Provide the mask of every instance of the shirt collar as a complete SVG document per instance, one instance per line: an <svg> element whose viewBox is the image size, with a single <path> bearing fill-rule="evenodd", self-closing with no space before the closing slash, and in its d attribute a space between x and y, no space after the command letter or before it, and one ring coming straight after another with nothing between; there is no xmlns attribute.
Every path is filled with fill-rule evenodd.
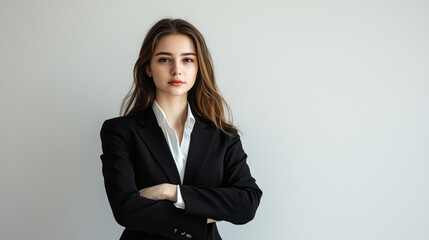
<svg viewBox="0 0 429 240"><path fill-rule="evenodd" d="M169 125L167 121L166 115L164 112L155 100L154 101L152 105L152 108L156 118L159 126L161 126L166 123ZM185 123L185 128L191 127L192 128L195 122L195 118L192 113L189 102L187 104L188 109L187 113L187 117Z"/></svg>

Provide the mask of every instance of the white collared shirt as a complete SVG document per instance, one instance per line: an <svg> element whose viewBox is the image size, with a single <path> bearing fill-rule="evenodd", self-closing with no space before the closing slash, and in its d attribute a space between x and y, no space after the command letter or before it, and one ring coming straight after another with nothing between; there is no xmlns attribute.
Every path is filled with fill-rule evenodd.
<svg viewBox="0 0 429 240"><path fill-rule="evenodd" d="M183 185L183 182L190 143L191 134L195 123L195 119L191 111L189 103L188 104L187 118L185 122L183 135L182 140L180 145L179 140L174 130L168 122L165 114L161 108L156 101L153 101L152 107L154 114L167 142L177 167L180 177L181 182ZM178 208L184 209L185 205L180 191L180 187L178 184L177 189L177 202L173 204Z"/></svg>

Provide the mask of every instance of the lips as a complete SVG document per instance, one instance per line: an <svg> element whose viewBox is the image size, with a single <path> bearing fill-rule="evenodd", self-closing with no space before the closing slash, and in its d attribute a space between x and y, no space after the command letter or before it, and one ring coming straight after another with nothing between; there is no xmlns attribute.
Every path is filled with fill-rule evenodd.
<svg viewBox="0 0 429 240"><path fill-rule="evenodd" d="M175 86L179 86L185 83L186 82L184 82L180 80L173 80L167 83L170 83L168 84Z"/></svg>
<svg viewBox="0 0 429 240"><path fill-rule="evenodd" d="M185 83L183 81L179 80L173 80L168 83Z"/></svg>

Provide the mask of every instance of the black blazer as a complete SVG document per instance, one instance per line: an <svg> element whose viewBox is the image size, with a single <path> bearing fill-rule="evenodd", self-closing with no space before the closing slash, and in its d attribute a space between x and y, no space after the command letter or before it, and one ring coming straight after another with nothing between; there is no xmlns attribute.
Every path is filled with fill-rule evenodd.
<svg viewBox="0 0 429 240"><path fill-rule="evenodd" d="M262 193L250 173L246 160L247 156L243 150L239 135L234 131L234 136L230 136L220 131L211 123L206 121L194 114L196 121L192 132L183 185L180 186L182 196L186 205L186 209L178 209L169 201L156 201L139 196L139 190L151 186L163 183L181 184L178 171L162 131L157 122L153 111L150 106L145 112L135 115L126 116L110 119L105 121L100 132L103 152L101 156L103 173L106 192L116 221L125 228L120 240L138 240L195 239L200 240L221 239L215 223L207 224L207 218L226 221L236 224L243 224L253 219L260 201Z"/></svg>

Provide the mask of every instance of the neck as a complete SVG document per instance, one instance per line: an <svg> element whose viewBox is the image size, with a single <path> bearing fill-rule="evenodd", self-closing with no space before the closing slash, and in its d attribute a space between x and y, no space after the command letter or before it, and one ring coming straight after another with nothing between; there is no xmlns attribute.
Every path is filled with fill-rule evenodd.
<svg viewBox="0 0 429 240"><path fill-rule="evenodd" d="M186 95L184 96L164 97L157 94L157 96L155 99L158 104L164 112L166 115L168 123L174 128L179 127L183 127L186 120L187 114L187 99Z"/></svg>

